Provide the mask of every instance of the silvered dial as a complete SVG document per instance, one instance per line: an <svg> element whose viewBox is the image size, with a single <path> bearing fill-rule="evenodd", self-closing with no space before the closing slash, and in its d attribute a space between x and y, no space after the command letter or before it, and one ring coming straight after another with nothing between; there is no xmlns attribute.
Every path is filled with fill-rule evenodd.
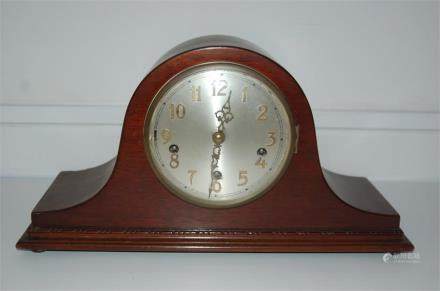
<svg viewBox="0 0 440 291"><path fill-rule="evenodd" d="M296 138L292 130L290 114L279 91L268 80L258 73L248 68L233 64L208 64L191 68L173 78L159 91L149 109L145 123L145 145L147 154L159 178L173 193L190 202L207 207L229 207L241 204L254 198L268 190L283 172L290 159L292 148L292 143Z"/></svg>

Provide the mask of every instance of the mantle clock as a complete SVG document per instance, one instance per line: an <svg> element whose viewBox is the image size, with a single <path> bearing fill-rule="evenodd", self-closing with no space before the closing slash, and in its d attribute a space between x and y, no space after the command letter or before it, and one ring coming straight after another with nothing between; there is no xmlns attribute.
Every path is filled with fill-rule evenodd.
<svg viewBox="0 0 440 291"><path fill-rule="evenodd" d="M176 47L164 56L138 86L131 99L126 112L117 156L107 163L86 170L61 172L32 211L30 225L17 243L17 248L39 252L50 250L219 252L405 252L413 250L413 246L399 227L399 215L371 183L365 178L345 176L328 171L321 167L318 155L315 129L311 109L300 86L286 70L253 44L237 38L225 36L209 36L191 40Z"/></svg>

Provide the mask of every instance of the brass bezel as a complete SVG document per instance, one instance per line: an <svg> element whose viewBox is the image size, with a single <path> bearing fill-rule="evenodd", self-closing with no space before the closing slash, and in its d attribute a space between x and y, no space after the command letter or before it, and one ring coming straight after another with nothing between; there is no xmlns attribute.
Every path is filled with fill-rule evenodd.
<svg viewBox="0 0 440 291"><path fill-rule="evenodd" d="M286 171L292 161L292 155L297 153L298 136L299 125L295 124L292 113L284 95L278 87L268 78L259 72L252 68L244 65L232 62L221 61L219 62L208 62L189 67L173 76L157 91L149 105L145 118L143 132L144 149L148 160L152 169L159 180L168 190L179 198L185 201L198 206L209 208L231 208L252 202L266 193L279 181ZM172 86L180 81L194 72L210 66L217 66L234 67L239 70L244 71L249 75L261 81L273 90L287 113L290 126L291 136L291 140L288 146L288 152L287 156L282 164L282 168L272 181L260 192L250 197L245 196L238 199L226 201L214 201L208 202L208 200L199 198L189 195L184 191L175 186L157 169L152 156L149 144L149 130L150 124L154 111L160 100L168 91Z"/></svg>

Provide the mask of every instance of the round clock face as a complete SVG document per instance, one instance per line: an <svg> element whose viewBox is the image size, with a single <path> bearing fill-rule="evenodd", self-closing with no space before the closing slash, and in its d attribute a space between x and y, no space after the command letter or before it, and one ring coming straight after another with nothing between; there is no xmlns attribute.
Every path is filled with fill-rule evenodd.
<svg viewBox="0 0 440 291"><path fill-rule="evenodd" d="M254 199L269 189L283 173L290 160L292 152L292 144L296 139L289 110L279 90L266 78L249 68L234 64L216 63L202 65L188 69L170 80L155 96L146 116L144 131L146 153L159 179L175 194L187 201L206 207L229 207L238 205Z"/></svg>

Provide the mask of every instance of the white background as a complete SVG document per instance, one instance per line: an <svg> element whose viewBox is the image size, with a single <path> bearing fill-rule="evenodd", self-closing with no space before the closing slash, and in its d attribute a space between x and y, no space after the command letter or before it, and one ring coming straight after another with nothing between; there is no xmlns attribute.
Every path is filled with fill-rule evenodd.
<svg viewBox="0 0 440 291"><path fill-rule="evenodd" d="M35 2L3 1L1 5L1 123L2 229L3 243L13 243L28 221L30 211L58 171L85 168L99 164L113 157L117 151L124 112L134 90L159 57L175 45L194 37L212 34L226 34L240 37L255 43L267 52L293 75L302 87L311 105L317 129L321 163L326 168L344 174L366 176L396 195L386 197L399 202L400 191L429 192L431 200L422 205L433 207L421 224L409 221L414 228L436 225L434 239L438 234L439 127L439 2L288 2L231 2L223 1L201 2L109 2L105 1L63 2ZM312 269L316 256L276 256L270 257L243 257L253 262L295 268L286 259L297 258ZM20 259L28 266L31 259L36 268L42 270L31 255L16 254L11 245L2 246L2 270L6 259L20 272ZM429 237L426 249L434 253L434 260L419 271L426 275L429 270L438 270L438 241ZM240 256L212 257L199 255L201 265L218 260L238 265L238 269L245 266ZM83 262L74 255L65 255L58 261L50 261L52 254L47 259L48 272L57 272L56 263L72 260L79 265L92 263L90 257ZM166 262L175 258L183 265L189 257L166 255L146 255L145 259ZM323 256L328 265L341 258L354 263L367 257L350 257L344 256ZM415 213L404 203L400 212L405 226L405 208L410 218ZM367 286L379 287L363 281L361 274L351 274ZM315 285L300 281L302 288L319 288ZM13 221L5 213L11 211L19 217ZM5 286L12 287L20 281L10 279ZM71 288L84 288L88 286L74 283ZM391 288L393 283L386 281L382 287ZM408 192L408 204L416 201ZM344 288L358 286L342 282ZM100 260L106 265L107 256L102 255ZM291 285L279 283L278 287L286 288ZM220 267L219 276L227 276ZM273 267L270 272L273 276L277 273Z"/></svg>
<svg viewBox="0 0 440 291"><path fill-rule="evenodd" d="M367 176L374 179L415 180L436 179L439 175L439 48L439 2L185 2L17 2L2 2L1 35L2 172L2 176L54 176L59 170L84 168L102 163L116 154L125 107L136 87L160 56L174 46L193 37L212 34L225 34L237 36L253 42L265 50L296 78L310 101L318 128L319 147L322 164L329 169L348 174Z"/></svg>

